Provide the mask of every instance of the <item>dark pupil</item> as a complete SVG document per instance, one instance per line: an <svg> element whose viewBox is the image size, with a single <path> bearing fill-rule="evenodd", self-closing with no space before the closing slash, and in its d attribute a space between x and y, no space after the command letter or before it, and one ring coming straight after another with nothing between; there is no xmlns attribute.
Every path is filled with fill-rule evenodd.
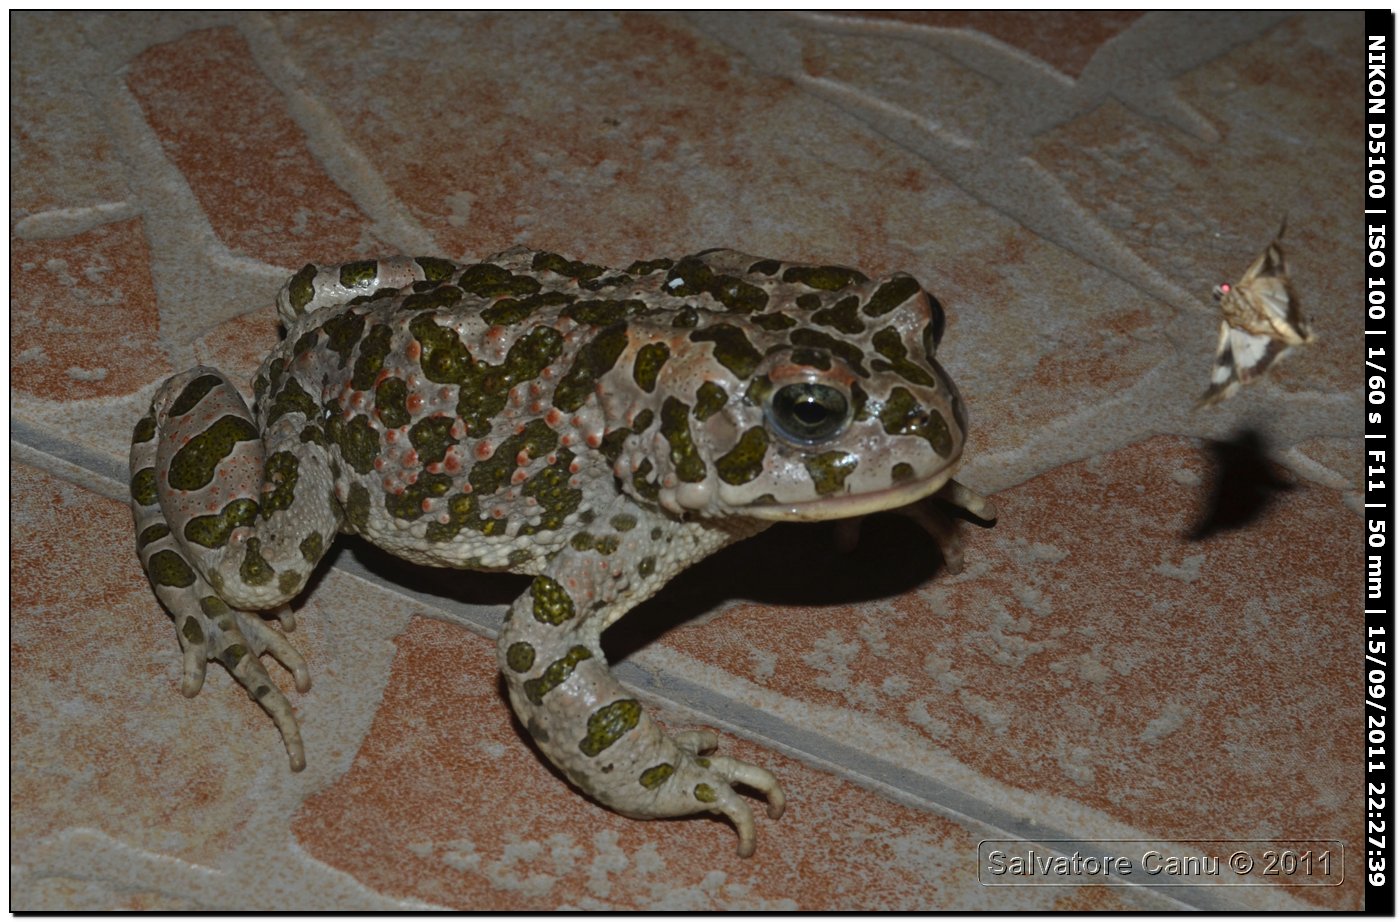
<svg viewBox="0 0 1400 922"><path fill-rule="evenodd" d="M830 409L809 397L794 406L793 411L799 420L809 426L815 426L827 418L830 414Z"/></svg>

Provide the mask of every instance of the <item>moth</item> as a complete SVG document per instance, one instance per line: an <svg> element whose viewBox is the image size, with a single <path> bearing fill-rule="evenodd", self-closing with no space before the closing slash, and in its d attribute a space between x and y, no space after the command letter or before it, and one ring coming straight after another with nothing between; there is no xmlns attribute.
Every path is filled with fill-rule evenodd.
<svg viewBox="0 0 1400 922"><path fill-rule="evenodd" d="M1212 369L1210 385L1197 402L1196 407L1210 406L1227 398L1242 386L1262 376L1273 364L1293 347L1311 342L1314 338L1293 295L1281 242L1286 223L1234 287L1225 282L1214 287L1214 295L1220 306L1219 340Z"/></svg>

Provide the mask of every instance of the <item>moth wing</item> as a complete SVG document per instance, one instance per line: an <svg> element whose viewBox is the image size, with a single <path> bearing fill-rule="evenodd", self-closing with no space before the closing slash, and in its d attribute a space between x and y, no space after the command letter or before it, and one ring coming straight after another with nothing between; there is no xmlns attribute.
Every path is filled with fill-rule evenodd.
<svg viewBox="0 0 1400 922"><path fill-rule="evenodd" d="M1197 408L1213 405L1231 396L1241 385L1233 350L1231 333L1233 329L1228 322L1221 320L1218 343L1212 367L1211 378L1209 386L1196 403Z"/></svg>
<svg viewBox="0 0 1400 922"><path fill-rule="evenodd" d="M1272 330L1274 336L1290 346L1308 342L1313 338L1291 289L1285 257L1277 237L1250 267L1231 294L1235 295L1233 304L1221 306L1225 314L1236 325L1257 334L1265 332L1266 327Z"/></svg>
<svg viewBox="0 0 1400 922"><path fill-rule="evenodd" d="M1241 384L1247 384L1263 375L1269 368L1287 349L1288 345L1269 335L1253 333L1232 327L1229 332L1230 347L1233 357L1236 374Z"/></svg>

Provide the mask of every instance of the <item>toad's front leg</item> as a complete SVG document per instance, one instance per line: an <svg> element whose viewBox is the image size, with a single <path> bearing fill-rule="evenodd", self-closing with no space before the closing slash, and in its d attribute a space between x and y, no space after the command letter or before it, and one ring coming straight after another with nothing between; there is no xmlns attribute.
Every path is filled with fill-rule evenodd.
<svg viewBox="0 0 1400 922"><path fill-rule="evenodd" d="M673 571L715 547L698 549L693 542L682 550L669 541L657 556L636 556L628 548L646 549L640 544L648 529L629 526L617 535L590 536L555 558L547 574L538 576L511 608L499 640L499 656L513 708L541 750L578 788L605 805L631 818L673 817L705 812L725 814L738 829L740 857L753 854L756 839L752 810L733 788L736 783L755 789L767 799L769 816L777 819L784 809L784 793L774 776L762 768L726 757L703 755L716 747L718 738L706 730L667 735L611 674L599 644L601 630L664 583ZM636 572L627 574L622 560L633 561ZM612 521L625 523L629 517L614 516Z"/></svg>

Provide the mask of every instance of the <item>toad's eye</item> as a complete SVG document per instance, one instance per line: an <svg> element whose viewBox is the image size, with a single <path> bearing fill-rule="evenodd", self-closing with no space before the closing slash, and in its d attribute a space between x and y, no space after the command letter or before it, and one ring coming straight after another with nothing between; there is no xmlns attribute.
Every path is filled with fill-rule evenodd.
<svg viewBox="0 0 1400 922"><path fill-rule="evenodd" d="M770 399L767 410L769 420L779 433L793 441L810 444L829 440L844 430L849 422L850 412L849 400L842 391L834 387L817 383L796 383L779 388Z"/></svg>

